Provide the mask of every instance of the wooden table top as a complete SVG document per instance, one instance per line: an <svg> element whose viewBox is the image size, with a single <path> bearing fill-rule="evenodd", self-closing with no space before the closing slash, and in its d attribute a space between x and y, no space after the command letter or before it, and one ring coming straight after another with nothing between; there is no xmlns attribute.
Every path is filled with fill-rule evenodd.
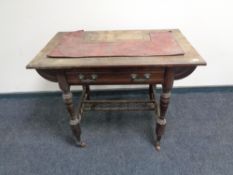
<svg viewBox="0 0 233 175"><path fill-rule="evenodd" d="M171 31L182 49L183 49L185 53L184 55L168 56L160 56L138 57L100 57L78 58L48 58L47 55L58 43L61 38L65 32L58 32L49 42L37 55L27 66L27 68L38 69L62 69L79 68L83 68L120 67L135 67L158 66L191 66L206 65L206 62L204 60L191 45L183 35L178 29L168 29L164 30L130 30L108 31L87 31L87 40L104 41L117 41L127 39L147 39L150 32L163 31Z"/></svg>

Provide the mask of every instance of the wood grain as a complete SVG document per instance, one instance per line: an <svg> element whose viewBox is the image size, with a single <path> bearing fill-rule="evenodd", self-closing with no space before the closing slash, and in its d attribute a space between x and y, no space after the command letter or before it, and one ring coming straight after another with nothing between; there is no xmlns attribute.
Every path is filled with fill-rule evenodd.
<svg viewBox="0 0 233 175"><path fill-rule="evenodd" d="M143 39L147 40L148 33L152 31L171 31L184 51L186 55L172 56L136 57L115 57L65 58L53 59L55 58L47 58L47 53L55 47L61 37L63 36L64 32L57 33L52 39L27 66L27 68L34 69L44 78L50 81L58 82L59 86L62 91L65 104L70 115L71 125L71 129L80 146L86 146L81 140L81 129L79 123L72 124L80 118L75 111L72 100L72 95L70 89L70 85L82 85L84 90L86 100L90 99L90 90L89 85L108 84L149 84L149 95L150 99L155 101L154 104L158 104L155 100L154 90L157 84L162 84L162 91L160 99L160 108L156 109L156 111L159 115L156 122L156 128L155 132L157 136L156 141L156 149L160 150L160 140L164 132L166 124L165 116L168 108L173 81L177 79L181 79L188 76L190 74L200 65L206 65L206 63L193 47L189 43L178 29L171 30L142 30L120 31L89 31L86 40L97 41L116 41L126 39ZM83 99L81 97L81 102L78 107L78 111L80 111ZM145 77L149 74L149 78ZM81 115L81 111L77 113Z"/></svg>
<svg viewBox="0 0 233 175"><path fill-rule="evenodd" d="M206 62L202 58L186 39L178 29L174 29L170 30L143 30L121 31L108 31L108 40L112 40L115 38L120 39L116 37L121 34L123 36L129 38L131 32L135 33L140 32L144 35L154 31L172 31L176 39L184 51L186 55L178 56L164 56L142 57L102 57L94 58L96 57L88 58L68 58L70 59L65 58L53 59L47 57L46 55L55 47L59 40L64 34L64 32L60 32L55 35L50 41L27 66L27 68L42 69L60 69L77 68L104 67L133 67L137 66L141 67L152 66L173 66L202 65L206 65ZM99 31L97 32L90 32L94 35L100 35L100 39L107 31ZM134 35L131 37L135 37L135 34Z"/></svg>

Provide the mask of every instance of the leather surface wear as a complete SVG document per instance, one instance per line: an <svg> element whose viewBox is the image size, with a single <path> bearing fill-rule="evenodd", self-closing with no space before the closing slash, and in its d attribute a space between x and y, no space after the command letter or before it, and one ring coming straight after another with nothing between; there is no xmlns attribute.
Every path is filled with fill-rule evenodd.
<svg viewBox="0 0 233 175"><path fill-rule="evenodd" d="M64 34L64 35L60 40L58 44L47 54L48 57L55 58L70 58L93 57L114 57L129 56L127 57L136 56L134 57L141 56L159 56L164 55L162 56L184 55L184 52L176 40L171 31L148 32L148 39L136 39L127 38L120 40L112 41L104 40L89 40L84 38L87 33L82 30L80 31L72 32L68 32Z"/></svg>

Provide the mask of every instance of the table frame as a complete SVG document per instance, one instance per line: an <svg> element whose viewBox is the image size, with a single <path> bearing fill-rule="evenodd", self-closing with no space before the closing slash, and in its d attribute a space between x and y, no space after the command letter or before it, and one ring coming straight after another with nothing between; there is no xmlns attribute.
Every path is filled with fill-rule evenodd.
<svg viewBox="0 0 233 175"><path fill-rule="evenodd" d="M83 90L77 107L75 110L73 103L72 97L72 93L70 90L70 86L66 79L65 74L57 74L57 78L59 86L63 93L63 99L68 111L70 115L70 126L75 139L76 144L81 147L85 147L86 145L81 139L81 129L80 124L83 112L91 110L98 111L107 111L111 110L120 111L124 111L147 110L153 110L157 114L156 127L155 131L156 137L155 146L156 150L160 150L160 142L161 138L165 131L166 121L165 117L167 110L171 94L171 90L173 85L174 77L174 72L173 68L167 68L165 72L164 78L164 82L162 84L162 92L160 98L160 102L157 102L156 97L154 90L156 89L156 84L149 84L149 94L150 100L90 100L90 89L89 85L83 85ZM117 107L113 108L99 108L95 106L103 103L122 104L133 104L137 103L147 105L139 109L129 108L121 108Z"/></svg>
<svg viewBox="0 0 233 175"><path fill-rule="evenodd" d="M155 126L155 132L156 136L155 145L156 149L160 151L160 142L165 130L166 122L166 115L169 103L174 80L181 79L191 74L196 68L198 66L206 65L205 61L192 46L178 29L165 29L163 30L130 30L126 31L122 30L116 31L85 31L89 39L99 40L116 41L119 39L124 39L142 37L148 37L149 32L160 31L168 31L173 33L173 35L185 53L184 55L170 56L133 57L101 57L79 58L58 58L56 59L47 57L48 53L57 45L66 32L58 32L27 66L30 69L34 69L44 78L50 81L57 82L63 94L63 99L70 116L70 126L76 141L79 146L84 147L85 143L81 139L81 129L80 124L83 111L94 110L96 111L101 110L136 110L134 109L120 108L116 106L114 108L98 107L109 102L113 105L126 104L142 104L141 110L154 110L157 115ZM94 100L90 99L90 85L113 85L115 84L119 85L128 84L145 84L149 85L149 100L117 100L112 101L100 100ZM70 86L74 85L80 85L84 88L77 108L74 107ZM162 85L162 91L160 95L160 99L156 100L154 91L157 83ZM139 77L134 77L136 73ZM97 74L99 77L95 78Z"/></svg>

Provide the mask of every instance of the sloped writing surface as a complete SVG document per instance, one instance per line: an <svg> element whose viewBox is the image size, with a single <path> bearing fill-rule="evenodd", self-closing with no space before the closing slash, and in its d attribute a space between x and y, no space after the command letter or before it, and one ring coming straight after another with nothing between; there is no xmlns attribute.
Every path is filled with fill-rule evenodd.
<svg viewBox="0 0 233 175"><path fill-rule="evenodd" d="M86 32L82 31L78 31L74 32L66 32L59 42L57 46L48 53L47 56L53 58L72 58L95 57L116 57L124 56L131 57L136 56L164 56L183 55L184 52L175 39L172 33L168 31L158 32L149 32L149 40L137 39L138 40L131 39L128 37L125 41L124 39L116 41L91 41L85 40L85 36Z"/></svg>

